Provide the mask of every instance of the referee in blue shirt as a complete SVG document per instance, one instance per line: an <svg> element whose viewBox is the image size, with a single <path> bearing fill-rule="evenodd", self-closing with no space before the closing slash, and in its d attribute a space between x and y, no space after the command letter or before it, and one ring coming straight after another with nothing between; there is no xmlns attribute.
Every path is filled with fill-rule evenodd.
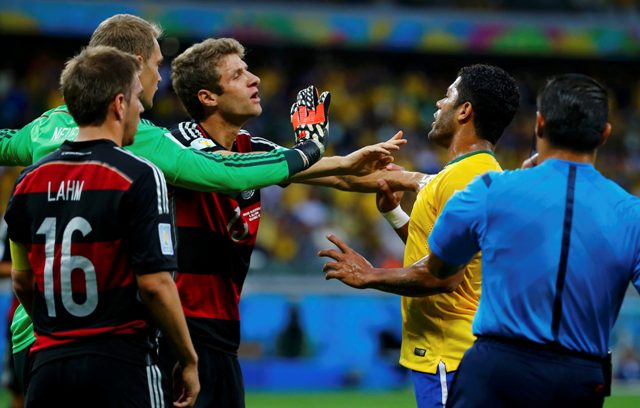
<svg viewBox="0 0 640 408"><path fill-rule="evenodd" d="M607 359L610 333L630 281L640 290L640 200L600 174L593 166L597 148L605 142L610 133L606 91L593 78L572 74L557 77L548 82L538 99L536 130L539 165L533 169L485 174L448 202L428 240L432 251L445 265L463 265L480 249L483 254L483 292L473 326L477 341L464 357L447 406L456 407L569 407L602 407L610 382L610 367ZM443 278L456 269L444 267L431 271Z"/></svg>
<svg viewBox="0 0 640 408"><path fill-rule="evenodd" d="M486 173L449 199L428 240L432 255L406 268L385 276L339 239L329 236L341 251L322 251L336 261L325 264L326 277L339 279L354 286L364 287L373 282L450 291L462 280L462 267L481 249L483 271L482 294L473 326L477 341L464 355L447 402L447 407L601 407L610 385L609 335L620 309L625 292L631 281L640 292L640 200L600 174L593 166L597 148L605 142L611 131L608 121L608 98L605 89L591 77L570 73L551 79L538 97L538 111L535 130L538 150L537 165L531 169Z"/></svg>

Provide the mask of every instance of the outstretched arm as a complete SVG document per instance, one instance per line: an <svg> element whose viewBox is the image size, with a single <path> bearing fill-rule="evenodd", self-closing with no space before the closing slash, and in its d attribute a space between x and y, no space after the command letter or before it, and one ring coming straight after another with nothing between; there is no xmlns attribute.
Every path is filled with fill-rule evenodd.
<svg viewBox="0 0 640 408"><path fill-rule="evenodd" d="M305 171L299 173L289 180L293 182L307 182L314 178L329 176L340 176L344 175L361 176L365 176L382 169L387 165L393 161L392 152L399 150L401 145L406 144L406 139L402 139L402 132L400 131L387 141L380 143L363 147L346 156L339 156L325 157Z"/></svg>
<svg viewBox="0 0 640 408"><path fill-rule="evenodd" d="M305 161L306 148L318 148L309 141L303 142L292 149L280 149L265 153L253 154L234 154L224 155L207 153L191 148L186 148L169 133L166 129L141 123L132 145L128 146L127 150L154 163L164 174L168 184L199 191L236 192L259 188L284 182L294 174L305 169L310 164Z"/></svg>
<svg viewBox="0 0 640 408"><path fill-rule="evenodd" d="M371 263L341 240L333 235L326 237L339 248L319 251L318 256L324 256L334 259L325 264L323 269L326 279L337 279L350 286L359 289L371 288L390 293L412 297L418 297L441 293L453 292L462 280L464 275L464 265L449 265L433 254L428 256L405 268L374 268Z"/></svg>
<svg viewBox="0 0 640 408"><path fill-rule="evenodd" d="M376 193L379 189L379 181L382 180L386 182L390 189L394 191L412 191L417 192L420 188L420 181L426 176L422 173L400 170L393 170L381 169L373 172L365 176L337 176L323 177L300 181L300 183L336 188L343 191L367 193Z"/></svg>

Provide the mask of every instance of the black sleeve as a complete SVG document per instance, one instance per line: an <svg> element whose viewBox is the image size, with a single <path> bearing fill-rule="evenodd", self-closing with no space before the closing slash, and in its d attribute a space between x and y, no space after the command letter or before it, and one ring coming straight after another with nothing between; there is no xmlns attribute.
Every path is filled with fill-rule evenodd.
<svg viewBox="0 0 640 408"><path fill-rule="evenodd" d="M174 236L170 213L165 180L162 174L155 166L149 165L134 181L127 194L127 207L123 210L128 214L127 235L129 246L129 252L131 265L135 272L139 274L153 273L163 271L173 271L177 269L177 264L173 242Z"/></svg>
<svg viewBox="0 0 640 408"><path fill-rule="evenodd" d="M23 179L28 169L25 169L18 178L15 184L8 202L4 217L7 224L7 238L19 243L26 244L31 242L30 237L30 230L25 212L26 208L26 202L27 196L23 194L16 196L15 194L17 186Z"/></svg>

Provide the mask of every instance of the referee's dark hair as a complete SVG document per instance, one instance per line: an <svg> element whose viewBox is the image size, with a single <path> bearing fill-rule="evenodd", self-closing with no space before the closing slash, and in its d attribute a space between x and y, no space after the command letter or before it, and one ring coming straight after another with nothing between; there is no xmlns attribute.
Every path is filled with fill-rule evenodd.
<svg viewBox="0 0 640 408"><path fill-rule="evenodd" d="M537 101L537 109L544 119L544 136L552 146L579 152L590 152L599 146L608 118L608 95L606 89L594 79L588 76L574 73L556 76L548 80L545 87L539 94Z"/></svg>
<svg viewBox="0 0 640 408"><path fill-rule="evenodd" d="M515 79L504 70L496 66L481 64L477 64L464 67L457 73L461 80L457 88L458 94L457 107L468 101L472 106L474 114L474 124L477 135L495 145L513 118L519 106L520 98L520 93Z"/></svg>
<svg viewBox="0 0 640 408"><path fill-rule="evenodd" d="M100 126L106 119L109 106L118 94L124 94L125 100L129 101L137 95L131 95L132 85L141 68L139 60L134 56L112 47L97 46L86 48L79 54L67 62L61 75L60 84L65 103L78 126Z"/></svg>

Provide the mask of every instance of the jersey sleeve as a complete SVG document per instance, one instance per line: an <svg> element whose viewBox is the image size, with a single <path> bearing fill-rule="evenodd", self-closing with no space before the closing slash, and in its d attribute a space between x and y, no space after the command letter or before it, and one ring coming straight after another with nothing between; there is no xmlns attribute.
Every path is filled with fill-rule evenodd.
<svg viewBox="0 0 640 408"><path fill-rule="evenodd" d="M33 152L31 135L33 131L37 131L38 124L40 117L20 129L0 129L0 165L7 166L26 166L32 163Z"/></svg>
<svg viewBox="0 0 640 408"><path fill-rule="evenodd" d="M123 206L123 210L128 212L127 232L130 261L134 271L139 274L154 273L164 271L173 271L177 269L177 261L174 253L173 234L165 179L160 171L154 166L150 165L133 183L127 194L127 205Z"/></svg>
<svg viewBox="0 0 640 408"><path fill-rule="evenodd" d="M4 218L7 224L7 237L12 241L23 244L30 243L29 234L29 228L24 226L28 225L26 220L25 207L26 207L22 201L23 197L15 195L16 188L22 180L27 170L26 168L18 178L12 192L4 214Z"/></svg>
<svg viewBox="0 0 640 408"><path fill-rule="evenodd" d="M478 177L463 190L453 195L447 203L439 216L429 237L428 242L432 253L451 265L463 265L469 262L474 255L480 250L479 241L486 228L486 206L488 191L492 181L490 172Z"/></svg>
<svg viewBox="0 0 640 408"><path fill-rule="evenodd" d="M200 191L210 191L231 193L260 188L282 182L294 174L304 169L304 164L298 151L291 149L277 149L270 152L257 154L234 154L226 155L212 154L185 147L171 135L167 129L141 124L132 145L126 148L132 152L152 162L162 171L170 184L180 187Z"/></svg>
<svg viewBox="0 0 640 408"><path fill-rule="evenodd" d="M26 247L22 244L13 241L9 239L10 252L12 261L12 268L19 271L30 270L32 269L28 257L28 253Z"/></svg>

